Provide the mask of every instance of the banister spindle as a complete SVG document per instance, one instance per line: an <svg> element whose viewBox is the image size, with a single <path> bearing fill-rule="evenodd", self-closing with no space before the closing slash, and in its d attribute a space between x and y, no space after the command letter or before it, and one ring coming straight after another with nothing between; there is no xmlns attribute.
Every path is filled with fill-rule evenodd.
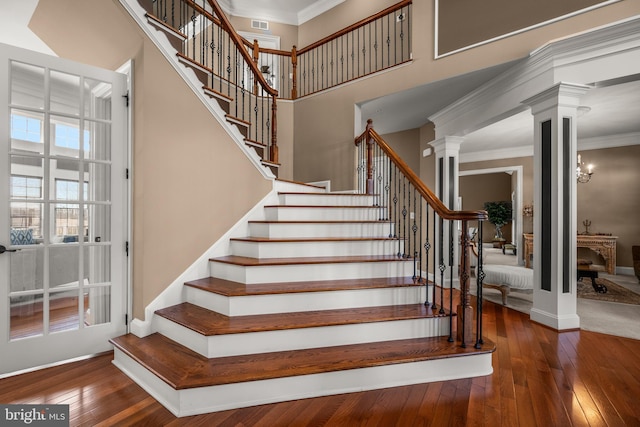
<svg viewBox="0 0 640 427"><path fill-rule="evenodd" d="M291 97L293 100L297 99L297 70L298 62L297 49L295 45L292 48L291 60L292 68L292 82Z"/></svg>

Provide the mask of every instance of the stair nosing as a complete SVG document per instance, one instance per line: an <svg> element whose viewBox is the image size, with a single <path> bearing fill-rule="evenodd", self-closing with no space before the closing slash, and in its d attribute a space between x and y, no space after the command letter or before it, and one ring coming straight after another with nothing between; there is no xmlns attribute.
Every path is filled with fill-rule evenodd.
<svg viewBox="0 0 640 427"><path fill-rule="evenodd" d="M209 261L241 266L248 267L263 267L289 265L334 264L364 263L385 262L403 262L412 261L414 258L401 258L395 255L361 256L316 257L282 258L257 258L229 255L229 256L210 258Z"/></svg>
<svg viewBox="0 0 640 427"><path fill-rule="evenodd" d="M420 283L410 277L396 277L338 280L325 281L285 282L276 282L260 284L247 284L214 277L208 277L185 282L186 286L228 297L243 297L281 294L344 291L425 286L424 278Z"/></svg>
<svg viewBox="0 0 640 427"><path fill-rule="evenodd" d="M317 310L302 312L278 313L236 316L227 316L188 302L184 302L167 308L156 310L155 314L206 337L265 332L363 324L408 320L441 318L448 317L448 310L443 313L433 312L431 308L421 303L386 306ZM217 319L215 324L206 325L205 318L213 318ZM193 312L195 321L183 315L185 311Z"/></svg>

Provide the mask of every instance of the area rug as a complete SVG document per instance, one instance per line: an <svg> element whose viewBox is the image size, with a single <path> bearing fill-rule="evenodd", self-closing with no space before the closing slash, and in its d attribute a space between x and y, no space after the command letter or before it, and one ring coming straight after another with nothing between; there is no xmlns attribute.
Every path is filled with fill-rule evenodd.
<svg viewBox="0 0 640 427"><path fill-rule="evenodd" d="M579 298L592 299L594 300L621 303L640 305L640 295L605 278L597 278L595 283L601 284L607 287L607 293L596 293L592 285L590 278L585 278L577 281L578 295Z"/></svg>

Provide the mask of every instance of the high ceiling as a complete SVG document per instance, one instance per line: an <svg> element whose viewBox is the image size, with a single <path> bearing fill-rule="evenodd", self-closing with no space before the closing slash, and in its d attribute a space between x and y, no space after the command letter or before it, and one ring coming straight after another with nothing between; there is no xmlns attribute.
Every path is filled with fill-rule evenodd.
<svg viewBox="0 0 640 427"><path fill-rule="evenodd" d="M417 128L427 123L429 116L511 67L515 63L507 63L483 70L414 88L410 90L367 101L361 104L362 119L372 118L377 131L382 134ZM619 81L599 82L581 100L591 110L578 118L578 135L581 140L591 140L618 134L632 134L640 131L640 74ZM493 153L498 157L501 150L522 148L531 150L533 138L532 132L533 120L530 112L526 111L467 135L461 149L461 156L489 155ZM343 2L345 0L219 0L222 7L237 15L294 24L300 24ZM39 0L0 0L0 42L50 54L55 54L26 27Z"/></svg>

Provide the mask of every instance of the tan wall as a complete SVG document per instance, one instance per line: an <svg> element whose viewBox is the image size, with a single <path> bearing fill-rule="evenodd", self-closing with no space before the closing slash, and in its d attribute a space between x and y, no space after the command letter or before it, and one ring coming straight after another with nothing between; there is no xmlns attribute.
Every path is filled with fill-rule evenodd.
<svg viewBox="0 0 640 427"><path fill-rule="evenodd" d="M90 64L113 69L131 58L135 60L133 193L133 300L135 317L144 318L144 308L263 197L271 190L271 181L265 180L181 79L166 60L116 1L92 0L41 0L29 27L60 56Z"/></svg>
<svg viewBox="0 0 640 427"><path fill-rule="evenodd" d="M299 27L298 36L298 48L303 48L349 26L386 8L399 2L399 0L347 0L317 17L306 22Z"/></svg>
<svg viewBox="0 0 640 427"><path fill-rule="evenodd" d="M407 164L416 174L420 174L420 159L421 155L420 146L420 129L413 129L405 131L382 135L381 135L389 145Z"/></svg>
<svg viewBox="0 0 640 427"><path fill-rule="evenodd" d="M247 18L234 16L229 16L229 20L236 31L240 31L266 35L271 36L276 36L280 37L280 49L286 51L291 51L292 47L297 44L298 36L298 27L293 25L284 24L271 21L269 23L269 29L268 31L251 28L251 18ZM259 16L252 19L261 19ZM254 40L248 40L251 42Z"/></svg>
<svg viewBox="0 0 640 427"><path fill-rule="evenodd" d="M527 0L487 0L480 2L473 0L462 0L454 1L440 0L438 9L439 35L438 42L440 54L449 52L503 35L583 9L599 3L603 3L607 0L539 0L535 1ZM462 27L466 31L459 31Z"/></svg>
<svg viewBox="0 0 640 427"><path fill-rule="evenodd" d="M353 137L364 129L354 129L354 105L365 101L427 83L462 74L526 56L529 52L551 40L619 20L640 13L640 0L627 0L549 25L437 60L433 60L434 54L433 17L434 1L414 2L412 31L413 45L413 63L388 73L383 73L345 85L337 90L330 90L298 100L295 105L295 160L294 179L306 181L331 180L334 189L348 189L352 187ZM348 17L343 13L346 9L368 11L382 9L388 3L380 1L349 0L327 13L302 25L299 30L299 38L301 46L332 32L347 20L356 21L369 14L357 13ZM419 21L427 24L415 25Z"/></svg>
<svg viewBox="0 0 640 427"><path fill-rule="evenodd" d="M640 170L637 166L640 162L640 145L633 146L584 151L580 151L585 162L593 163L596 169L591 182L584 184L578 184L577 189L578 204L577 211L577 232L585 232L583 221L587 219L591 221L590 233L610 233L618 237L617 244L617 266L633 267L631 249L632 245L640 245L640 191L637 186L640 181ZM603 263L602 259L589 250L584 251L580 249L580 256L592 259L599 264Z"/></svg>

